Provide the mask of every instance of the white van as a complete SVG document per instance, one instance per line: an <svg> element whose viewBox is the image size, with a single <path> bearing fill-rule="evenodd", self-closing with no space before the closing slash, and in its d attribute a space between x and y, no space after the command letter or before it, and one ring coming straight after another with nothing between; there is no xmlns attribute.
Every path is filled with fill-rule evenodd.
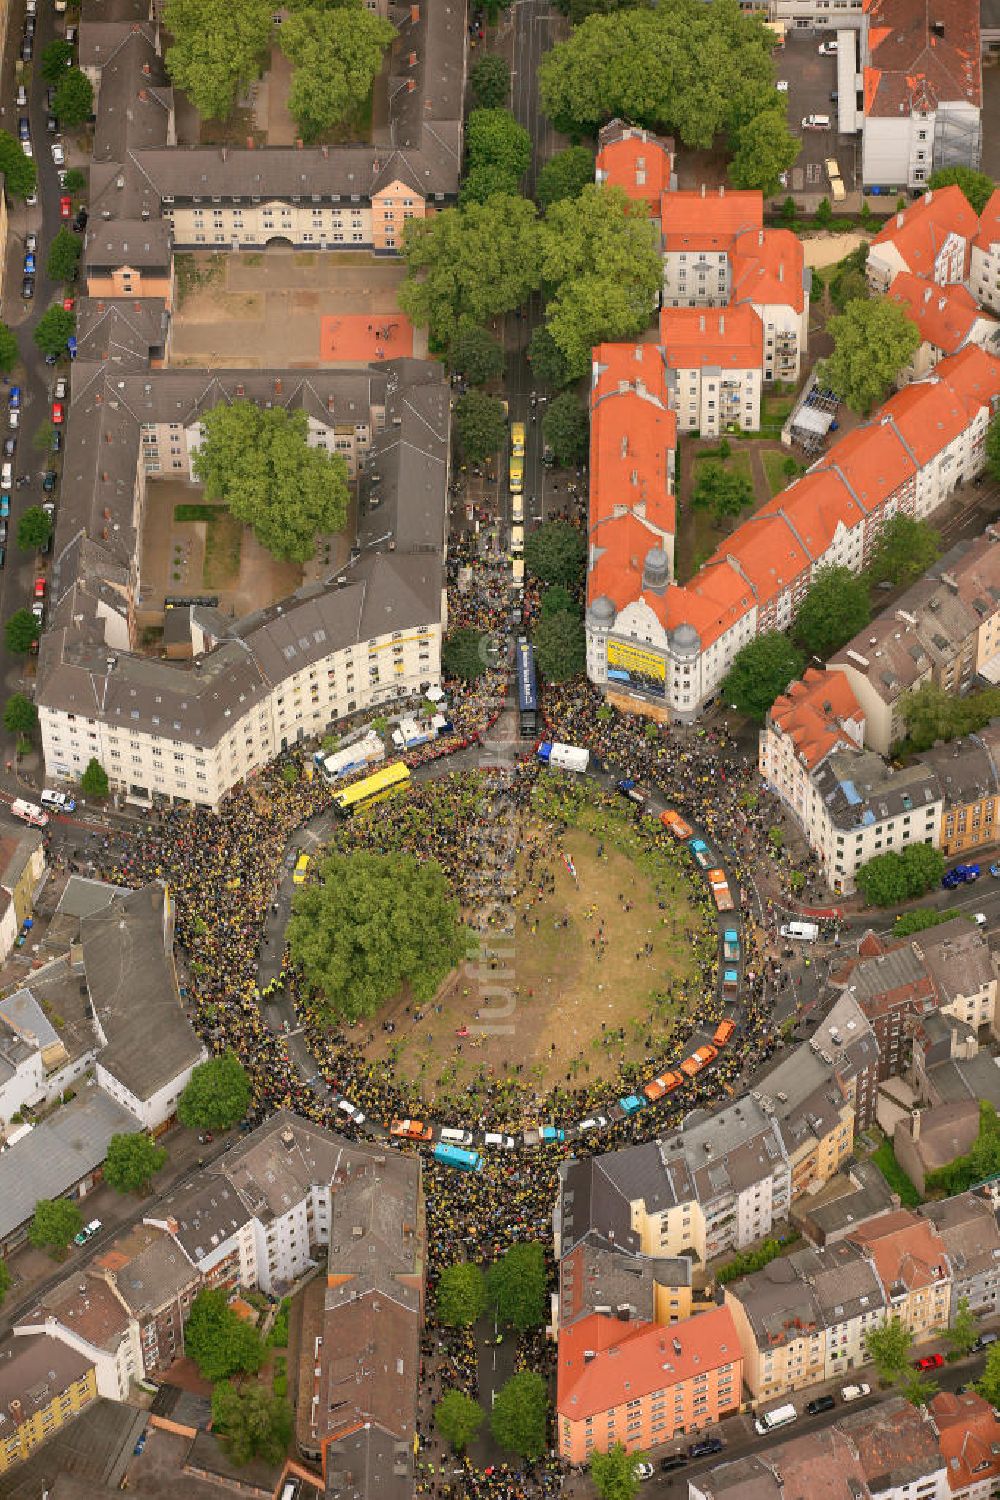
<svg viewBox="0 0 1000 1500"><path fill-rule="evenodd" d="M806 922L793 921L780 927L780 935L786 938L808 942L815 942L819 936L819 928L817 924Z"/></svg>
<svg viewBox="0 0 1000 1500"><path fill-rule="evenodd" d="M523 555L524 549L524 529L523 525L514 524L511 529L511 551L514 556L519 556Z"/></svg>
<svg viewBox="0 0 1000 1500"><path fill-rule="evenodd" d="M441 1141L465 1147L472 1144L473 1137L471 1132L465 1130L449 1127L443 1127L438 1134Z"/></svg>
<svg viewBox="0 0 1000 1500"><path fill-rule="evenodd" d="M512 494L512 521L516 524L523 524L524 518L524 501L523 490Z"/></svg>
<svg viewBox="0 0 1000 1500"><path fill-rule="evenodd" d="M831 116L823 114L812 114L802 117L801 124L802 129L807 130L829 130L831 127Z"/></svg>
<svg viewBox="0 0 1000 1500"><path fill-rule="evenodd" d="M797 1417L795 1406L789 1403L762 1414L755 1419L755 1428L758 1433L764 1435L778 1428L793 1422Z"/></svg>
<svg viewBox="0 0 1000 1500"><path fill-rule="evenodd" d="M43 807L50 807L57 811L68 813L75 811L75 799L63 792L45 789L40 793L40 802Z"/></svg>

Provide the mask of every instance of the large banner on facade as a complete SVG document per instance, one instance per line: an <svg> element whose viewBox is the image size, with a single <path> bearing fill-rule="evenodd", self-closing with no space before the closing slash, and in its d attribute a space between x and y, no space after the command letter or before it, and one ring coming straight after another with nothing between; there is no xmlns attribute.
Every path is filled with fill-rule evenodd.
<svg viewBox="0 0 1000 1500"><path fill-rule="evenodd" d="M661 699L666 698L666 660L661 654L631 643L610 639L607 644L607 673L609 681Z"/></svg>

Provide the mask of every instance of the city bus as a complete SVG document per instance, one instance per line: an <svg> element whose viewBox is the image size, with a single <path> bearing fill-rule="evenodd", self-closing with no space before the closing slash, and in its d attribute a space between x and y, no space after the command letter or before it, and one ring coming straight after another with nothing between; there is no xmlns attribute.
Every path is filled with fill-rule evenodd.
<svg viewBox="0 0 1000 1500"><path fill-rule="evenodd" d="M378 770L334 795L333 800L334 807L341 816L348 817L404 789L410 782L409 768L399 761Z"/></svg>
<svg viewBox="0 0 1000 1500"><path fill-rule="evenodd" d="M478 1152L460 1147L444 1142L439 1142L434 1149L433 1155L435 1160L444 1165L450 1166L462 1171L475 1172L481 1171L483 1164L482 1157Z"/></svg>
<svg viewBox="0 0 1000 1500"><path fill-rule="evenodd" d="M533 647L527 639L523 637L517 641L516 654L517 684L521 736L527 738L533 737L537 730L537 717L538 705L536 676Z"/></svg>

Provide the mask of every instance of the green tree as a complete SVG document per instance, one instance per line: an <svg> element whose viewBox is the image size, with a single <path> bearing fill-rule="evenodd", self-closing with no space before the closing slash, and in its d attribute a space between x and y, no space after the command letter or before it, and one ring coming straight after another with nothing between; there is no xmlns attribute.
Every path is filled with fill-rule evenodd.
<svg viewBox="0 0 1000 1500"><path fill-rule="evenodd" d="M50 418L45 418L40 422L31 439L32 447L35 451L44 454L51 450L55 431L55 427Z"/></svg>
<svg viewBox="0 0 1000 1500"><path fill-rule="evenodd" d="M563 149L548 160L538 173L536 185L536 197L542 209L546 210L555 203L567 199L575 199L585 187L594 181L595 169L595 159L593 153L588 147L577 145Z"/></svg>
<svg viewBox="0 0 1000 1500"><path fill-rule="evenodd" d="M864 1346L867 1359L874 1362L879 1379L887 1383L893 1382L906 1371L909 1352L913 1338L912 1333L896 1316L888 1321L867 1331L864 1337Z"/></svg>
<svg viewBox="0 0 1000 1500"><path fill-rule="evenodd" d="M634 203L622 190L589 183L575 200L564 199L552 205L541 224L542 276L552 293L547 304L546 325L566 359L567 368L574 379L589 373L592 348L603 341L626 339L643 331L651 319L662 276L658 231L641 203Z"/></svg>
<svg viewBox="0 0 1000 1500"><path fill-rule="evenodd" d="M56 85L53 103L53 112L62 126L72 129L87 121L93 112L93 87L86 75L79 68L73 67L63 71Z"/></svg>
<svg viewBox="0 0 1000 1500"><path fill-rule="evenodd" d="M571 588L579 587L582 579L587 549L585 537L580 529L565 521L552 521L544 524L529 532L525 544L525 556L527 571L543 583L550 584L559 583Z"/></svg>
<svg viewBox="0 0 1000 1500"><path fill-rule="evenodd" d="M702 460L696 467L697 479L691 502L695 508L712 509L717 520L738 515L753 503L754 496L752 483L746 475L736 471L727 469L722 464L709 460Z"/></svg>
<svg viewBox="0 0 1000 1500"><path fill-rule="evenodd" d="M458 329L449 346L448 355L448 365L450 370L461 375L472 385L481 385L502 376L505 368L505 355L501 343L484 328L474 324L468 323Z"/></svg>
<svg viewBox="0 0 1000 1500"><path fill-rule="evenodd" d="M921 909L897 916L893 929L893 937L906 937L953 919L954 915L952 910L937 911Z"/></svg>
<svg viewBox="0 0 1000 1500"><path fill-rule="evenodd" d="M43 79L49 84L57 85L64 74L71 66L74 53L73 45L62 38L58 38L46 45L41 54L40 66Z"/></svg>
<svg viewBox="0 0 1000 1500"><path fill-rule="evenodd" d="M186 1352L196 1363L203 1378L213 1382L225 1380L237 1372L256 1373L263 1362L265 1350L256 1329L245 1321L229 1306L226 1293L218 1289L203 1288L193 1300L185 1332Z"/></svg>
<svg viewBox="0 0 1000 1500"><path fill-rule="evenodd" d="M922 576L941 554L941 535L925 521L918 521L900 511L887 521L883 528L869 566L870 577L877 580L888 580L895 584L910 582Z"/></svg>
<svg viewBox="0 0 1000 1500"><path fill-rule="evenodd" d="M472 682L482 675L490 664L490 643L488 638L471 627L461 627L446 636L442 650L442 665L446 676Z"/></svg>
<svg viewBox="0 0 1000 1500"><path fill-rule="evenodd" d="M438 1322L447 1327L470 1327L481 1315L487 1306L487 1287L481 1268L474 1263L462 1262L444 1268L439 1279L436 1298Z"/></svg>
<svg viewBox="0 0 1000 1500"><path fill-rule="evenodd" d="M801 142L790 130L783 112L769 108L752 118L736 135L733 154L728 169L730 180L737 189L757 189L768 197L778 192L781 176L789 170L799 153Z"/></svg>
<svg viewBox="0 0 1000 1500"><path fill-rule="evenodd" d="M410 219L405 226L403 254L407 264L407 276L398 293L400 307L417 325L429 327L432 345L445 349L465 318L479 324L521 305L539 284L539 233L536 205L520 197L496 194L484 203L472 202L461 208L449 208L426 219Z"/></svg>
<svg viewBox="0 0 1000 1500"><path fill-rule="evenodd" d="M11 1280L11 1276L6 1262L0 1259L0 1306L2 1306L10 1286Z"/></svg>
<svg viewBox="0 0 1000 1500"><path fill-rule="evenodd" d="M68 340L75 332L76 321L74 312L63 308L59 303L49 307L39 320L33 332L33 337L36 345L44 355L59 356L66 352Z"/></svg>
<svg viewBox="0 0 1000 1500"><path fill-rule="evenodd" d="M883 400L920 345L921 336L916 325L900 305L884 298L874 300L848 302L843 312L829 319L827 326L833 340L833 353L822 362L821 378L848 406L865 416L874 405Z"/></svg>
<svg viewBox="0 0 1000 1500"><path fill-rule="evenodd" d="M485 1414L479 1404L464 1392L456 1388L446 1391L434 1408L434 1423L442 1437L456 1453L462 1453L476 1435L484 1419Z"/></svg>
<svg viewBox="0 0 1000 1500"><path fill-rule="evenodd" d="M81 252L81 240L79 236L62 225L52 240L47 258L46 271L49 278L55 282L68 282L72 280L77 270Z"/></svg>
<svg viewBox="0 0 1000 1500"><path fill-rule="evenodd" d="M527 357L534 376L539 383L552 389L560 389L568 384L572 379L565 356L557 344L548 328L540 323L535 327L528 345Z"/></svg>
<svg viewBox="0 0 1000 1500"><path fill-rule="evenodd" d="M991 1405L995 1407L1000 1406L1000 1343L995 1343L988 1348L985 1367L981 1376L975 1387L981 1396Z"/></svg>
<svg viewBox="0 0 1000 1500"><path fill-rule="evenodd" d="M556 463L561 466L571 467L586 459L589 443L589 414L574 392L564 392L553 399L549 404L542 422L542 430L545 443L551 448Z"/></svg>
<svg viewBox="0 0 1000 1500"><path fill-rule="evenodd" d="M636 1476L636 1466L645 1456L640 1453L629 1453L622 1444L617 1443L606 1452L595 1451L590 1455L589 1473L600 1500L635 1500L639 1489L639 1482Z"/></svg>
<svg viewBox="0 0 1000 1500"><path fill-rule="evenodd" d="M226 1130L242 1119L248 1111L251 1100L250 1078L236 1056L230 1052L212 1058L194 1068L190 1079L178 1100L177 1115L182 1125L197 1130Z"/></svg>
<svg viewBox="0 0 1000 1500"><path fill-rule="evenodd" d="M304 410L289 411L282 407L262 408L250 401L236 400L230 404L221 403L202 415L203 440L195 456L195 469L204 486L206 500L223 502L235 518L251 526L259 543L278 559L303 563L314 555L316 535L342 530L348 506L347 466L343 458L308 446L308 418Z"/></svg>
<svg viewBox="0 0 1000 1500"><path fill-rule="evenodd" d="M468 953L468 936L440 865L433 858L421 862L409 853L376 854L368 851L329 857L323 862L320 881L297 890L287 933L292 955L309 984L321 993L320 1011L329 1019L355 1020L371 1015L407 982L418 1001L428 1001L449 971Z"/></svg>
<svg viewBox="0 0 1000 1500"><path fill-rule="evenodd" d="M0 130L0 173L2 173L6 190L10 197L25 198L35 191L37 181L37 170L34 160L26 157L21 149L20 144L9 132Z"/></svg>
<svg viewBox="0 0 1000 1500"><path fill-rule="evenodd" d="M74 167L66 170L63 186L66 192L72 194L84 191L87 185L87 177L85 171Z"/></svg>
<svg viewBox="0 0 1000 1500"><path fill-rule="evenodd" d="M52 534L52 521L48 514L39 506L31 506L22 515L17 524L16 539L19 549L27 551L33 551L45 546Z"/></svg>
<svg viewBox="0 0 1000 1500"><path fill-rule="evenodd" d="M960 188L977 215L982 215L988 201L995 189L995 182L984 173L963 167L951 167L937 170L931 176L927 185L930 191L956 184Z"/></svg>
<svg viewBox="0 0 1000 1500"><path fill-rule="evenodd" d="M960 1297L956 1311L950 1326L943 1330L945 1340L958 1358L965 1357L973 1351L978 1337L978 1327L976 1319L970 1310L968 1298Z"/></svg>
<svg viewBox="0 0 1000 1500"><path fill-rule="evenodd" d="M110 1140L104 1168L104 1179L119 1193L134 1193L147 1194L151 1189L152 1177L165 1165L167 1158L166 1149L158 1146L146 1132L115 1134Z"/></svg>
<svg viewBox="0 0 1000 1500"><path fill-rule="evenodd" d="M988 429L985 442L986 470L993 479L1000 479L1000 411L992 417Z"/></svg>
<svg viewBox="0 0 1000 1500"><path fill-rule="evenodd" d="M795 618L793 635L807 653L825 660L868 624L870 617L870 603L866 580L845 566L829 565L819 568Z"/></svg>
<svg viewBox="0 0 1000 1500"><path fill-rule="evenodd" d="M495 455L504 447L506 440L506 418L502 404L498 398L475 389L466 392L455 404L454 417L455 431L464 457L468 463L479 463Z"/></svg>
<svg viewBox="0 0 1000 1500"><path fill-rule="evenodd" d="M469 79L477 106L484 108L495 108L505 105L509 99L511 75L507 60L496 54L485 54L470 68Z"/></svg>
<svg viewBox="0 0 1000 1500"><path fill-rule="evenodd" d="M488 1293L499 1323L511 1325L521 1333L541 1326L545 1321L546 1275L543 1249L538 1241L522 1241L512 1244L502 1257L490 1266L486 1278Z"/></svg>
<svg viewBox="0 0 1000 1500"><path fill-rule="evenodd" d="M563 585L557 584L546 588L541 598L541 614L543 618L558 614L568 614L578 618L581 612L579 602L573 593Z"/></svg>
<svg viewBox="0 0 1000 1500"><path fill-rule="evenodd" d="M532 636L538 670L543 678L550 683L564 682L582 674L586 660L586 640L582 620L566 612L543 615L535 625Z"/></svg>
<svg viewBox="0 0 1000 1500"><path fill-rule="evenodd" d="M230 0L167 0L163 8L163 26L173 40L164 57L173 85L183 90L199 113L207 118L223 119L229 115L238 93L248 86L258 75L269 46L273 24L274 7L269 0L240 0L239 25L233 25L234 13Z"/></svg>
<svg viewBox="0 0 1000 1500"><path fill-rule="evenodd" d="M636 8L641 5L650 3L650 0L556 0L556 8L571 20L574 25L578 25L592 14L608 14L621 9Z"/></svg>
<svg viewBox="0 0 1000 1500"><path fill-rule="evenodd" d="M900 1385L900 1393L904 1399L917 1407L926 1406L939 1389L938 1383L928 1379L921 1371L914 1369L909 1369L902 1375Z"/></svg>
<svg viewBox="0 0 1000 1500"><path fill-rule="evenodd" d="M540 1458L546 1450L546 1432L548 1403L546 1383L543 1376L533 1371L523 1370L511 1377L495 1396L491 1417L491 1430L494 1438L501 1446L530 1459Z"/></svg>
<svg viewBox="0 0 1000 1500"><path fill-rule="evenodd" d="M900 852L890 851L874 857L858 868L855 878L857 886L871 905L883 907L895 905L923 894L939 885L944 868L944 858L940 851L922 843L909 846Z"/></svg>
<svg viewBox="0 0 1000 1500"><path fill-rule="evenodd" d="M13 369L19 357L19 350L16 337L6 324L0 323L0 372L7 374Z"/></svg>
<svg viewBox="0 0 1000 1500"><path fill-rule="evenodd" d="M83 1218L77 1204L66 1198L38 1200L28 1234L29 1242L36 1248L56 1251L64 1249L81 1229L83 1225Z"/></svg>
<svg viewBox="0 0 1000 1500"><path fill-rule="evenodd" d="M223 1446L233 1462L240 1467L257 1458L273 1467L285 1460L292 1434L292 1412L286 1400L260 1384L251 1384L241 1388L222 1380L214 1386L212 1393L212 1409L213 1431L222 1438Z"/></svg>
<svg viewBox="0 0 1000 1500"><path fill-rule="evenodd" d="M757 636L738 652L720 690L721 700L761 722L775 700L803 670L806 658L783 633L772 631Z"/></svg>
<svg viewBox="0 0 1000 1500"><path fill-rule="evenodd" d="M99 800L106 798L109 794L109 780L106 772L98 760L92 756L80 779L80 787L83 794L88 797Z"/></svg>
<svg viewBox="0 0 1000 1500"><path fill-rule="evenodd" d="M10 733L27 736L33 733L38 723L38 713L35 704L23 694L15 693L6 699L3 715L4 726Z"/></svg>
<svg viewBox="0 0 1000 1500"><path fill-rule="evenodd" d="M28 608L24 607L15 612L5 623L5 639L8 650L15 655L23 655L28 653L41 634L41 625Z"/></svg>
<svg viewBox="0 0 1000 1500"><path fill-rule="evenodd" d="M498 193L517 196L520 181L529 166L531 158L531 138L528 131L518 124L512 112L505 108L479 108L470 111L465 132L466 154L466 171L460 192L460 202L483 201Z"/></svg>
<svg viewBox="0 0 1000 1500"><path fill-rule="evenodd" d="M311 140L358 108L369 97L386 49L398 33L389 21L366 9L362 0L346 0L345 5L326 10L309 8L288 16L279 30L281 48L294 67L287 108L296 121L304 139Z"/></svg>

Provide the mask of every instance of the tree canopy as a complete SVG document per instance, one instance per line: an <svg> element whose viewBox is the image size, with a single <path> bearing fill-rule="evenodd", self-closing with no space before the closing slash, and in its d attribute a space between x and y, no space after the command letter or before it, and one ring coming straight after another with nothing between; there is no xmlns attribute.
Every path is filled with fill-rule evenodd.
<svg viewBox="0 0 1000 1500"><path fill-rule="evenodd" d="M52 85L57 85L60 79L72 63L74 54L73 45L60 36L51 41L43 48L40 59L40 69L45 82Z"/></svg>
<svg viewBox="0 0 1000 1500"><path fill-rule="evenodd" d="M482 462L498 453L506 443L506 418L500 399L473 388L461 396L455 404L453 416L456 435L464 458L470 463Z"/></svg>
<svg viewBox="0 0 1000 1500"><path fill-rule="evenodd" d="M941 552L941 534L925 521L920 521L902 512L898 512L884 524L869 566L869 573L874 580L888 580L895 584L911 582L920 577L930 568Z"/></svg>
<svg viewBox="0 0 1000 1500"><path fill-rule="evenodd" d="M589 445L589 417L587 409L574 392L563 392L549 403L542 422L543 441L551 448L556 464L566 467L574 467L586 458Z"/></svg>
<svg viewBox="0 0 1000 1500"><path fill-rule="evenodd" d="M475 680L485 672L489 664L489 639L473 627L460 627L447 636L442 646L442 665L446 676L471 681Z"/></svg>
<svg viewBox="0 0 1000 1500"><path fill-rule="evenodd" d="M439 1279L436 1296L438 1321L445 1327L471 1327L485 1310L487 1303L487 1286L482 1270L478 1265L470 1262L461 1262L443 1268Z"/></svg>
<svg viewBox="0 0 1000 1500"><path fill-rule="evenodd" d="M485 108L497 108L507 103L509 97L511 77L509 65L504 57L494 53L487 53L480 57L470 70L469 79L476 105Z"/></svg>
<svg viewBox="0 0 1000 1500"><path fill-rule="evenodd" d="M146 1193L150 1191L152 1177L165 1165L167 1158L166 1149L157 1145L146 1132L119 1133L110 1138L104 1169L104 1179L119 1193L137 1192Z"/></svg>
<svg viewBox="0 0 1000 1500"><path fill-rule="evenodd" d="M642 1453L630 1452L620 1443L616 1443L606 1452L595 1450L590 1454L589 1473L600 1500L634 1500L639 1491L639 1481L636 1476L636 1465L645 1457Z"/></svg>
<svg viewBox="0 0 1000 1500"><path fill-rule="evenodd" d="M455 1387L446 1391L434 1409L434 1423L440 1434L456 1453L462 1453L477 1433L485 1417L485 1413L478 1403L464 1392Z"/></svg>
<svg viewBox="0 0 1000 1500"><path fill-rule="evenodd" d="M75 333L76 319L73 311L65 309L59 304L54 304L48 308L38 321L33 333L33 338L36 345L44 355L57 356L65 354L69 338Z"/></svg>
<svg viewBox="0 0 1000 1500"><path fill-rule="evenodd" d="M520 181L529 166L531 158L531 138L528 131L519 125L509 108L475 108L469 113L465 133L466 155L466 170L460 191L460 203L481 202L498 193L517 196Z"/></svg>
<svg viewBox="0 0 1000 1500"><path fill-rule="evenodd" d="M752 483L747 475L736 470L728 469L722 464L706 458L695 466L695 487L691 498L694 508L712 509L717 522L727 517L734 517L753 504L754 495Z"/></svg>
<svg viewBox="0 0 1000 1500"><path fill-rule="evenodd" d="M239 25L235 25L231 0L165 0L162 23L172 39L164 58L173 85L183 90L199 113L207 118L227 118L238 95L258 75L269 46L273 24L274 7L269 0L240 0Z"/></svg>
<svg viewBox="0 0 1000 1500"><path fill-rule="evenodd" d="M494 1439L502 1446L530 1459L540 1458L546 1450L546 1423L548 1407L547 1387L543 1376L533 1371L523 1370L510 1378L496 1394L491 1415L491 1428Z"/></svg>
<svg viewBox="0 0 1000 1500"><path fill-rule="evenodd" d="M386 19L367 9L362 0L348 0L328 10L311 7L291 13L282 23L279 34L281 47L294 68L287 106L305 140L311 140L358 108L369 96L386 48L396 35L396 28Z"/></svg>
<svg viewBox="0 0 1000 1500"><path fill-rule="evenodd" d="M539 233L536 205L518 196L498 194L481 203L472 201L459 208L449 208L426 219L410 219L405 226L403 254L407 264L407 276L397 293L401 309L419 326L428 326L433 344L445 349L465 318L481 324L522 304L539 285Z"/></svg>
<svg viewBox="0 0 1000 1500"><path fill-rule="evenodd" d="M77 270L82 248L82 242L79 236L64 226L60 226L50 245L46 266L47 275L53 282L68 282L72 280Z"/></svg>
<svg viewBox="0 0 1000 1500"><path fill-rule="evenodd" d="M64 69L56 85L53 103L53 112L61 125L72 129L86 122L93 112L93 88L89 78L78 68Z"/></svg>
<svg viewBox="0 0 1000 1500"><path fill-rule="evenodd" d="M944 857L940 851L923 842L904 847L901 851L890 850L874 857L858 868L855 877L856 885L871 905L882 907L895 905L924 894L939 885L944 871Z"/></svg>
<svg viewBox="0 0 1000 1500"><path fill-rule="evenodd" d="M1000 1406L1000 1341L990 1346L987 1353L985 1368L976 1386L979 1393L994 1407Z"/></svg>
<svg viewBox="0 0 1000 1500"><path fill-rule="evenodd" d="M793 634L806 652L825 660L848 641L869 622L871 612L867 581L844 566L827 565L818 569L795 618Z"/></svg>
<svg viewBox="0 0 1000 1500"><path fill-rule="evenodd" d="M774 631L761 634L750 641L738 652L720 689L721 700L761 722L775 700L802 671L805 663L805 657L783 633Z"/></svg>
<svg viewBox="0 0 1000 1500"><path fill-rule="evenodd" d="M108 776L102 765L96 758L92 757L85 768L80 780L81 791L88 797L99 800L107 797L110 789Z"/></svg>
<svg viewBox="0 0 1000 1500"><path fill-rule="evenodd" d="M932 174L927 184L928 189L935 190L952 185L959 187L978 216L982 214L996 186L992 178L982 172L964 167L958 166L939 169Z"/></svg>
<svg viewBox="0 0 1000 1500"><path fill-rule="evenodd" d="M492 1264L487 1273L486 1281L489 1297L499 1323L513 1325L520 1333L541 1326L545 1320L546 1274L543 1249L538 1241L520 1241L511 1245L502 1257Z"/></svg>
<svg viewBox="0 0 1000 1500"><path fill-rule="evenodd" d="M801 147L801 141L790 131L783 109L768 108L753 117L736 132L728 170L731 182L737 189L757 189L768 197L777 192L781 184L781 175L787 172L794 162ZM775 100L782 97L776 93Z"/></svg>
<svg viewBox="0 0 1000 1500"><path fill-rule="evenodd" d="M541 207L546 210L558 201L576 198L584 188L594 182L595 160L593 152L587 146L575 145L566 148L552 156L538 172L536 186L536 197Z"/></svg>
<svg viewBox="0 0 1000 1500"><path fill-rule="evenodd" d="M944 1330L944 1338L956 1356L965 1357L973 1351L979 1332L977 1320L970 1310L968 1297L960 1297L955 1314L949 1327Z"/></svg>
<svg viewBox="0 0 1000 1500"><path fill-rule="evenodd" d="M22 515L17 523L16 538L17 545L21 550L33 551L45 546L52 533L52 521L48 514L39 506L31 506Z"/></svg>
<svg viewBox="0 0 1000 1500"><path fill-rule="evenodd" d="M481 385L503 376L505 365L505 355L501 343L483 327L467 322L458 328L448 347L448 366L451 371L461 375L472 385Z"/></svg>
<svg viewBox="0 0 1000 1500"><path fill-rule="evenodd" d="M26 606L16 611L5 623L5 639L8 650L15 655L23 655L28 653L41 634L41 624Z"/></svg>
<svg viewBox="0 0 1000 1500"><path fill-rule="evenodd" d="M224 1053L196 1066L178 1101L177 1113L181 1124L199 1130L226 1130L246 1116L251 1100L250 1080L245 1070L234 1053Z"/></svg>
<svg viewBox="0 0 1000 1500"><path fill-rule="evenodd" d="M272 1466L280 1464L286 1456L292 1433L292 1412L286 1400L258 1382L240 1388L227 1381L221 1381L214 1386L212 1393L212 1412L213 1432L221 1437L226 1452L236 1465L241 1466L256 1458Z"/></svg>
<svg viewBox="0 0 1000 1500"><path fill-rule="evenodd" d="M4 706L3 717L4 726L9 732L20 735L30 735L38 726L38 712L34 702L21 693L15 693L8 697Z"/></svg>
<svg viewBox="0 0 1000 1500"><path fill-rule="evenodd" d="M5 374L9 373L17 362L19 355L19 349L17 339L11 329L5 323L0 323L0 372Z"/></svg>
<svg viewBox="0 0 1000 1500"><path fill-rule="evenodd" d="M185 1332L186 1353L196 1362L202 1377L213 1382L224 1380L237 1372L256 1373L263 1362L265 1350L256 1329L241 1318L228 1304L226 1293L219 1289L203 1288L193 1300Z"/></svg>
<svg viewBox="0 0 1000 1500"><path fill-rule="evenodd" d="M888 1321L867 1331L864 1338L866 1356L875 1364L880 1380L892 1382L906 1371L909 1352L913 1339L912 1333L896 1316Z"/></svg>
<svg viewBox="0 0 1000 1500"><path fill-rule="evenodd" d="M1000 480L1000 411L992 417L987 432L985 443L986 469L992 478Z"/></svg>
<svg viewBox="0 0 1000 1500"><path fill-rule="evenodd" d="M576 615L563 611L543 613L532 629L532 638L538 670L546 682L555 683L567 681L583 672L586 661L586 639L582 622Z"/></svg>
<svg viewBox="0 0 1000 1500"><path fill-rule="evenodd" d="M565 520L547 522L528 533L525 543L525 556L527 571L545 584L559 583L572 588L578 587L582 579L586 555L586 540L581 530Z"/></svg>
<svg viewBox="0 0 1000 1500"><path fill-rule="evenodd" d="M830 318L827 327L834 344L833 351L822 363L822 381L853 410L864 416L887 396L898 376L910 361L920 345L921 337L917 326L902 307L885 297L866 301L854 300L846 303L843 312Z"/></svg>
<svg viewBox="0 0 1000 1500"><path fill-rule="evenodd" d="M566 613L578 618L581 613L581 606L576 596L562 584L555 584L547 587L542 594L540 611L542 618L561 613Z"/></svg>
<svg viewBox="0 0 1000 1500"><path fill-rule="evenodd" d="M83 1226L82 1214L76 1203L66 1198L40 1200L36 1202L35 1211L28 1233L29 1241L36 1249L60 1250L66 1247Z"/></svg>
<svg viewBox="0 0 1000 1500"><path fill-rule="evenodd" d="M347 468L343 457L308 445L308 420L305 411L277 407L266 409L243 399L230 404L220 403L202 416L204 438L194 457L195 472L204 485L206 499L223 501L234 517L252 526L257 540L276 558L303 563L314 555L316 535L341 530L345 522L348 502Z"/></svg>
<svg viewBox="0 0 1000 1500"><path fill-rule="evenodd" d="M402 853L378 854L361 851L348 856L333 854L323 861L320 881L298 889L287 931L292 956L308 982L321 993L320 1009L331 1019L354 1020L372 1015L407 982L418 1001L428 1001L449 971L468 953L468 935L461 924L458 908L438 861Z"/></svg>
<svg viewBox="0 0 1000 1500"><path fill-rule="evenodd" d="M0 171L3 175L6 192L12 197L25 198L34 191L37 183L37 171L35 161L25 156L17 139L7 131L0 129Z"/></svg>
<svg viewBox="0 0 1000 1500"><path fill-rule="evenodd" d="M1000 715L1000 688L986 688L958 697L931 681L927 681L918 688L907 693L900 702L900 710L912 748L918 752L928 749L938 740L947 741L973 733L986 726L995 717Z"/></svg>
<svg viewBox="0 0 1000 1500"><path fill-rule="evenodd" d="M708 149L717 134L756 117L774 98L772 38L756 15L741 14L737 0L716 0L710 7L697 0L661 0L655 9L622 9L606 15L590 15L568 38L545 53L538 68L543 109L559 128L572 135L593 135L605 121L618 116L648 127L673 129L685 147Z"/></svg>

